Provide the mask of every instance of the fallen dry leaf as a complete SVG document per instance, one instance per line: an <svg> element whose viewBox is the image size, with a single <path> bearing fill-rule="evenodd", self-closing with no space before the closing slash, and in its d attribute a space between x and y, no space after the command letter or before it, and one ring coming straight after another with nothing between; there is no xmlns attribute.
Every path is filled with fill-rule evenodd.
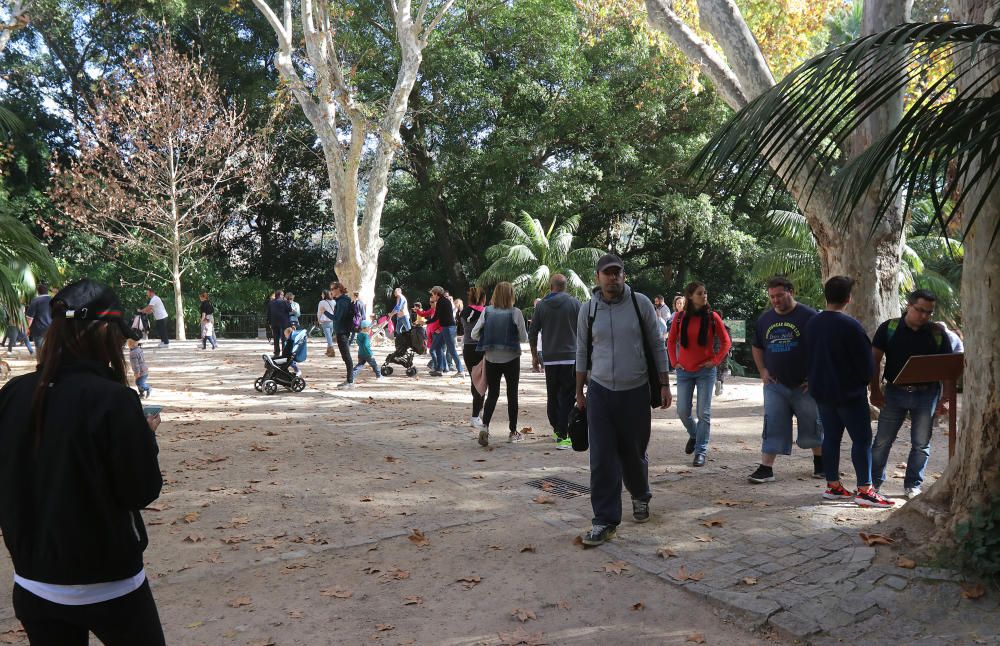
<svg viewBox="0 0 1000 646"><path fill-rule="evenodd" d="M288 611L289 618L300 619L304 617L304 612L301 610L294 609Z"/></svg>
<svg viewBox="0 0 1000 646"><path fill-rule="evenodd" d="M343 590L338 588L328 588L326 589L321 589L319 593L323 596L338 598L349 598L353 596L353 592L347 590Z"/></svg>
<svg viewBox="0 0 1000 646"><path fill-rule="evenodd" d="M250 446L250 450L253 451L263 452L269 450L269 448L263 445L253 442Z"/></svg>
<svg viewBox="0 0 1000 646"><path fill-rule="evenodd" d="M758 578L756 577L745 577L740 580L746 585L756 585L758 582Z"/></svg>
<svg viewBox="0 0 1000 646"><path fill-rule="evenodd" d="M695 535L694 537L697 542L712 542L716 539L710 535Z"/></svg>
<svg viewBox="0 0 1000 646"><path fill-rule="evenodd" d="M667 547L659 547L656 553L658 557L663 558L670 558L677 557L677 553L671 548Z"/></svg>
<svg viewBox="0 0 1000 646"><path fill-rule="evenodd" d="M686 566L682 565L678 571L678 572L670 574L671 578L681 582L689 580L694 581L699 581L703 579L706 574L702 571L692 573L687 570Z"/></svg>
<svg viewBox="0 0 1000 646"><path fill-rule="evenodd" d="M229 602L229 606L233 608L238 608L243 606L252 605L252 600L250 596L241 596Z"/></svg>
<svg viewBox="0 0 1000 646"><path fill-rule="evenodd" d="M615 561L602 565L598 572L602 571L606 573L619 575L624 571L630 569L627 562L619 560L620 561Z"/></svg>
<svg viewBox="0 0 1000 646"><path fill-rule="evenodd" d="M637 611L644 610L645 608L644 602L640 601L632 605L631 608L632 611Z"/></svg>
<svg viewBox="0 0 1000 646"><path fill-rule="evenodd" d="M985 589L983 585L978 583L962 583L961 586L962 591L961 594L963 598L973 600L981 598L985 595Z"/></svg>
<svg viewBox="0 0 1000 646"><path fill-rule="evenodd" d="M698 644L704 644L706 641L705 637L700 633L693 633L688 635L685 642L690 642Z"/></svg>
<svg viewBox="0 0 1000 646"><path fill-rule="evenodd" d="M533 434L533 428L529 426L527 426L522 428L520 432L523 434Z"/></svg>
<svg viewBox="0 0 1000 646"><path fill-rule="evenodd" d="M362 497L358 500L361 502L372 502L373 500L372 496L367 495Z"/></svg>
<svg viewBox="0 0 1000 646"><path fill-rule="evenodd" d="M536 615L533 611L526 609L519 608L515 608L511 613L512 616L516 618L523 623L531 619L537 619Z"/></svg>
<svg viewBox="0 0 1000 646"><path fill-rule="evenodd" d="M544 633L540 632L536 633L528 633L521 626L516 631L510 632L504 632L502 631L498 633L500 640L499 646L544 646L548 644L545 640Z"/></svg>
<svg viewBox="0 0 1000 646"><path fill-rule="evenodd" d="M404 605L421 605L424 601L422 597L418 596L405 596L404 599Z"/></svg>
<svg viewBox="0 0 1000 646"><path fill-rule="evenodd" d="M868 534L864 532L860 532L859 535L862 540L869 546L876 545L888 545L894 543L894 540L881 534Z"/></svg>
<svg viewBox="0 0 1000 646"><path fill-rule="evenodd" d="M186 625L185 627L191 629L197 628L203 625L204 625L204 621L196 621ZM0 636L0 642L3 642L2 636Z"/></svg>
<svg viewBox="0 0 1000 646"><path fill-rule="evenodd" d="M195 543L200 542L205 538L201 535L197 534L191 534L186 536L183 540L184 542L188 542Z"/></svg>
<svg viewBox="0 0 1000 646"><path fill-rule="evenodd" d="M468 576L459 578L456 582L461 582L464 588L468 590L474 587L480 583L482 579L479 575L472 575Z"/></svg>
<svg viewBox="0 0 1000 646"><path fill-rule="evenodd" d="M584 546L582 536L578 535L574 538L574 539L572 543L573 545Z"/></svg>
<svg viewBox="0 0 1000 646"><path fill-rule="evenodd" d="M376 630L382 632L390 631L395 629L394 625L388 624L384 624L380 623L376 625Z"/></svg>
<svg viewBox="0 0 1000 646"><path fill-rule="evenodd" d="M540 494L531 500L538 504L553 504L555 499L550 496L542 494Z"/></svg>
<svg viewBox="0 0 1000 646"><path fill-rule="evenodd" d="M183 517L184 522L188 523L192 523L199 519L200 514L196 511L186 513Z"/></svg>
<svg viewBox="0 0 1000 646"><path fill-rule="evenodd" d="M389 463L396 463L401 461L401 459L390 455L386 456L385 457L385 461Z"/></svg>
<svg viewBox="0 0 1000 646"><path fill-rule="evenodd" d="M534 545L528 544L523 546L522 546L519 551L523 553L527 552L536 553L536 548Z"/></svg>
<svg viewBox="0 0 1000 646"><path fill-rule="evenodd" d="M559 609L568 610L571 608L571 604L568 601L562 600L557 603L557 606Z"/></svg>
<svg viewBox="0 0 1000 646"><path fill-rule="evenodd" d="M412 533L408 536L408 540L414 544L419 547L423 547L428 546L430 542L421 530L415 528L412 529Z"/></svg>
<svg viewBox="0 0 1000 646"><path fill-rule="evenodd" d="M912 569L916 567L916 562L909 558L903 556L899 556L896 561L895 565L901 568L908 569Z"/></svg>
<svg viewBox="0 0 1000 646"><path fill-rule="evenodd" d="M404 570L397 568L395 568L381 575L380 579L385 582L396 580L407 580L410 576L410 571Z"/></svg>
<svg viewBox="0 0 1000 646"><path fill-rule="evenodd" d="M0 643L12 644L19 643L26 639L26 632L21 628L17 628L0 633Z"/></svg>
<svg viewBox="0 0 1000 646"><path fill-rule="evenodd" d="M723 527L724 521L720 519L711 519L709 520L705 520L700 523L702 525L709 528L714 527Z"/></svg>
<svg viewBox="0 0 1000 646"><path fill-rule="evenodd" d="M544 491L550 491L554 489L555 488L553 484L551 482L547 481L542 481L541 485L541 489Z"/></svg>
<svg viewBox="0 0 1000 646"><path fill-rule="evenodd" d="M719 499L714 501L715 504L721 505L729 507L733 507L738 506L742 504L750 504L754 501L748 500L739 500Z"/></svg>
<svg viewBox="0 0 1000 646"><path fill-rule="evenodd" d="M144 510L159 512L172 508L170 504L164 503L151 503L144 508Z"/></svg>

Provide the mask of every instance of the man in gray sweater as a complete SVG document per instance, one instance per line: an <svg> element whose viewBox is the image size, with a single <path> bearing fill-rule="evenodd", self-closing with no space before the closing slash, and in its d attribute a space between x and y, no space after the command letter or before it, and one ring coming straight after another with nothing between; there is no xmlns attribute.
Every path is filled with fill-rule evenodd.
<svg viewBox="0 0 1000 646"><path fill-rule="evenodd" d="M598 284L589 303L580 309L577 325L576 382L576 406L587 411L590 452L593 527L583 539L584 545L599 545L614 537L622 516L621 489L623 482L632 497L633 519L639 523L648 522L651 493L648 482L648 462L646 453L651 431L651 408L650 376L645 353L651 351L660 388L661 408L669 408L672 400L669 388L667 354L659 335L655 311L649 299L626 286L623 262L619 257L609 254L598 260L596 278Z"/></svg>
<svg viewBox="0 0 1000 646"><path fill-rule="evenodd" d="M538 302L532 315L529 336L533 367L537 371L540 365L537 347L538 334L542 331L542 353L547 395L547 414L559 450L572 448L572 443L568 436L567 426L569 414L574 404L575 384L575 371L577 344L577 322L581 305L580 301L566 293L567 279L563 274L554 274L550 280L550 293Z"/></svg>

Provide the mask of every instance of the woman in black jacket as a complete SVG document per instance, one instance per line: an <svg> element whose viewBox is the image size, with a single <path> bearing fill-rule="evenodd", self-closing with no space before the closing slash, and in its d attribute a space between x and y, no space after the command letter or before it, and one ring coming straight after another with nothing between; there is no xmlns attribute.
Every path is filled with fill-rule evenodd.
<svg viewBox="0 0 1000 646"><path fill-rule="evenodd" d="M157 498L162 485L154 433L160 417L145 417L136 392L127 386L122 346L129 331L116 295L108 288L86 278L63 288L51 301L52 319L37 371L13 379L0 390L0 526L15 569L13 607L32 645L86 645L91 631L105 644L165 644L158 614L143 568L143 553L148 541L139 511Z"/></svg>

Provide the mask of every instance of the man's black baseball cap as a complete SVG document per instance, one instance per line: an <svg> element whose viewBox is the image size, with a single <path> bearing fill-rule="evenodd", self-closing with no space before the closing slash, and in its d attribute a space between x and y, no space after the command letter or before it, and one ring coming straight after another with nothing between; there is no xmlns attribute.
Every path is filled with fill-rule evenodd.
<svg viewBox="0 0 1000 646"><path fill-rule="evenodd" d="M50 305L53 316L74 320L91 321L103 320L117 323L126 338L138 339L138 331L132 329L126 324L124 312L117 296L111 288L88 278L84 278L69 284L59 290L53 298ZM56 303L62 303L63 307L57 307Z"/></svg>
<svg viewBox="0 0 1000 646"><path fill-rule="evenodd" d="M624 270L624 265L622 259L616 255L612 254L606 254L599 259L596 266L597 273L599 273L610 267L617 267Z"/></svg>

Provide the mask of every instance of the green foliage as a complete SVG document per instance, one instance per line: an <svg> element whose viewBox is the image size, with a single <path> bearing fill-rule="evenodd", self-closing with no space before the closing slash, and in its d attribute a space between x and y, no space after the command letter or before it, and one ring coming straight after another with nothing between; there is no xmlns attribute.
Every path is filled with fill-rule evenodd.
<svg viewBox="0 0 1000 646"><path fill-rule="evenodd" d="M549 290L549 281L552 275L562 272L567 278L567 292L582 300L590 297L591 277L597 260L602 254L601 249L591 248L572 249L574 233L579 225L579 216L570 217L557 227L555 217L547 229L543 228L541 222L523 211L518 222L503 222L501 228L505 239L487 249L486 256L492 263L480 276L477 281L480 285L490 286L502 281L512 282L518 298L531 299L544 296Z"/></svg>
<svg viewBox="0 0 1000 646"><path fill-rule="evenodd" d="M974 510L969 519L956 527L956 545L955 558L959 566L977 577L987 580L1000 587L1000 498L993 500Z"/></svg>

